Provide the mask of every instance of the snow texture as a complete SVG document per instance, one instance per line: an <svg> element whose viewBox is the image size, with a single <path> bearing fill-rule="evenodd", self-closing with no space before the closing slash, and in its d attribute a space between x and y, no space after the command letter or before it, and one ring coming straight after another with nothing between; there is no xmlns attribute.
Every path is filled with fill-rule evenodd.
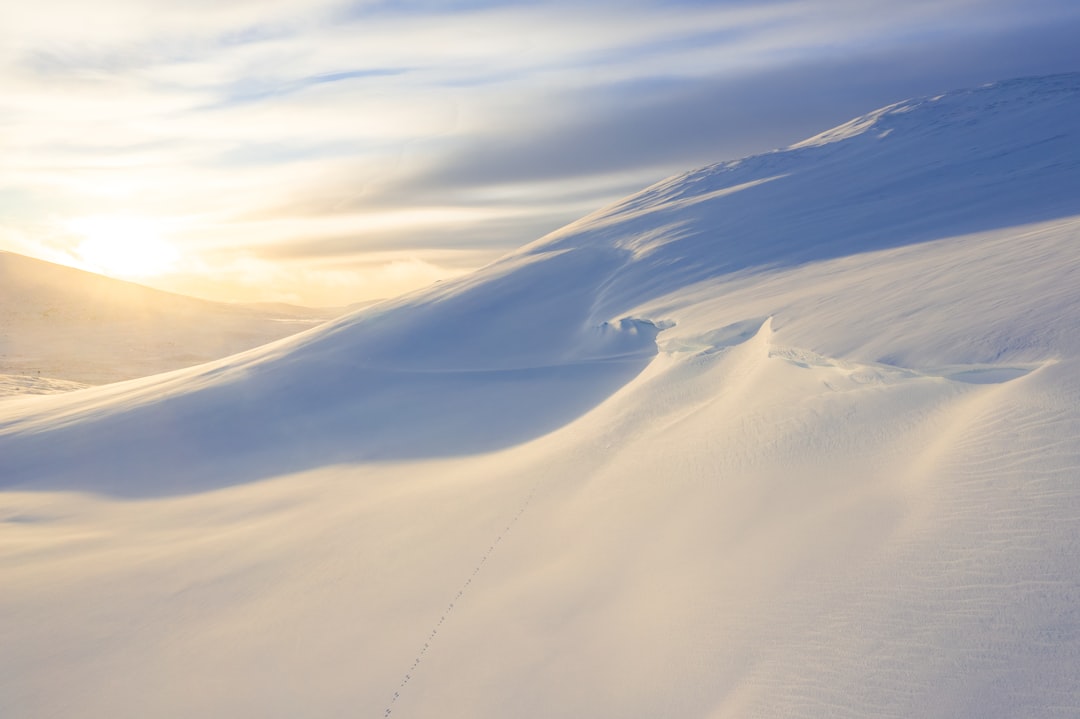
<svg viewBox="0 0 1080 719"><path fill-rule="evenodd" d="M0 715L7 717L642 717L1070 717L1080 715L1080 95L1080 75L1011 81L894 105L789 148L673 177L521 249L486 268L245 353L172 373L60 395L0 401Z"/></svg>

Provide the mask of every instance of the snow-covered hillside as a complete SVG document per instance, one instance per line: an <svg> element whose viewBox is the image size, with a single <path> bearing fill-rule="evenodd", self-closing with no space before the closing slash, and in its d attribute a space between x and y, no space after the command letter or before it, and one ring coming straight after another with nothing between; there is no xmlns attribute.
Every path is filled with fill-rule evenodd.
<svg viewBox="0 0 1080 719"><path fill-rule="evenodd" d="M7 252L0 252L0 396L19 393L44 393L78 388L81 383L100 384L145 376L221 358L300 331L340 314L337 310L319 310L283 305L230 305L185 297Z"/></svg>
<svg viewBox="0 0 1080 719"><path fill-rule="evenodd" d="M0 407L0 716L455 717L1060 717L1080 714L1080 128L1080 75L1008 82L892 106L785 150L710 167L662 182L475 272L244 354L189 369L65 395L9 399Z"/></svg>

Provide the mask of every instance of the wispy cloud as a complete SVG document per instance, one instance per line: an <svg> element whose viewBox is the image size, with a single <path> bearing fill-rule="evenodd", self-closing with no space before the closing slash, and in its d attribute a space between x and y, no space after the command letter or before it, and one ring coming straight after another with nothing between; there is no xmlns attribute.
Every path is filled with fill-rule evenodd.
<svg viewBox="0 0 1080 719"><path fill-rule="evenodd" d="M295 0L194 0L185 4L161 0L46 0L0 9L0 202L5 224L0 246L47 255L66 241L54 228L79 215L128 213L161 218L176 230L170 236L229 294L227 273L213 272L207 257L225 268L233 257L265 269L278 263L316 273L341 260L333 285L361 300L373 285L341 283L360 253L394 251L450 273L461 270L438 251L460 251L480 263L647 182L681 169L786 144L886 102L1011 76L1080 69L1080 7L1063 0L1035 0L1020 7L1009 0L838 0L761 2L704 0L573 3L567 1L355 2Z"/></svg>

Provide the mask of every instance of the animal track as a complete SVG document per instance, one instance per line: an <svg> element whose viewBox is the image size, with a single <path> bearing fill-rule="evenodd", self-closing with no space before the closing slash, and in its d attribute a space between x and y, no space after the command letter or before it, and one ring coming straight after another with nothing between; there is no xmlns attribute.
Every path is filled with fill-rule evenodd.
<svg viewBox="0 0 1080 719"><path fill-rule="evenodd" d="M394 706L400 697L401 693L411 680L413 674L418 668L442 627L481 570L500 543L512 529L530 504L536 491L534 486L516 513L494 539L468 577L447 606L445 610L430 632L405 675L394 692L382 716L386 719L392 715Z"/></svg>

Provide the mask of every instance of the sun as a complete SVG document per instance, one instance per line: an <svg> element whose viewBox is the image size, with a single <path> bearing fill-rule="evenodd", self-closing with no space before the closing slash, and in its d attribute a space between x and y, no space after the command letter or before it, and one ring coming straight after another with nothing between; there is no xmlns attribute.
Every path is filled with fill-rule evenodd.
<svg viewBox="0 0 1080 719"><path fill-rule="evenodd" d="M106 275L128 278L140 278L164 274L173 268L179 259L179 251L164 238L161 223L145 217L108 215L100 215L75 219L67 223L68 229L80 238L73 251L87 268Z"/></svg>

